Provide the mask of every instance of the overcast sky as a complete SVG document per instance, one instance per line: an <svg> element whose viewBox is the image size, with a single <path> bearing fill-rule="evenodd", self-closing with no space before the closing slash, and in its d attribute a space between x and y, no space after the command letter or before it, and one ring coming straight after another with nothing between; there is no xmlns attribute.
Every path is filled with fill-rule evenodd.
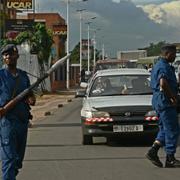
<svg viewBox="0 0 180 180"><path fill-rule="evenodd" d="M100 28L101 30L97 31L97 48L100 49L103 42L105 45L105 49L108 55L115 57L118 50L133 50L144 47L149 46L149 43L155 43L164 40L168 42L180 42L180 25L179 21L180 17L180 0L88 0L88 2L79 2L73 3L77 0L70 0L70 49L73 49L75 45L79 42L79 14L75 11L78 9L85 8L88 10L83 13L83 38L87 38L87 26L85 23L91 18L95 16L98 18L92 20L91 29ZM38 0L36 4L36 10L39 12L58 12L66 20L66 3L60 0ZM91 36L93 35L93 31L91 31Z"/></svg>

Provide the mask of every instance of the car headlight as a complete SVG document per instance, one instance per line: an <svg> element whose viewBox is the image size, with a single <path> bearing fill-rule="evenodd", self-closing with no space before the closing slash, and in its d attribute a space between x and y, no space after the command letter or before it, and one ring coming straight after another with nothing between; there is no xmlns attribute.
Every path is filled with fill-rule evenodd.
<svg viewBox="0 0 180 180"><path fill-rule="evenodd" d="M145 114L145 116L157 116L156 111L152 110L154 111L150 111Z"/></svg>
<svg viewBox="0 0 180 180"><path fill-rule="evenodd" d="M98 111L93 111L92 113L92 117L98 117L96 118L102 117L106 117L104 118L109 117L110 117L110 114L108 112Z"/></svg>
<svg viewBox="0 0 180 180"><path fill-rule="evenodd" d="M104 118L109 117L110 117L110 114L108 112L98 111L85 111L81 113L83 117L90 118L95 118L106 117Z"/></svg>
<svg viewBox="0 0 180 180"><path fill-rule="evenodd" d="M81 116L85 117L86 118L92 118L92 112L90 111L81 111Z"/></svg>

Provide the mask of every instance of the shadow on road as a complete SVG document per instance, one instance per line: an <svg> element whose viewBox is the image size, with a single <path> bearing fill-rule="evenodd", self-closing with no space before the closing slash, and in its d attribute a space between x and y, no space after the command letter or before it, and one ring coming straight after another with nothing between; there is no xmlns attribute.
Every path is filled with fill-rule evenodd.
<svg viewBox="0 0 180 180"><path fill-rule="evenodd" d="M124 137L116 139L111 139L107 140L107 145L115 147L148 147L152 146L153 143L155 139L155 137L150 137L146 136L148 137ZM179 138L178 146L180 146L180 140Z"/></svg>
<svg viewBox="0 0 180 180"><path fill-rule="evenodd" d="M51 159L46 158L48 159L25 159L25 161L56 161L54 162L61 161L88 161L86 160L90 161L99 160L105 161L103 160L123 160L123 159L127 160L125 159L130 160L135 160L146 159L145 157L139 156L135 157L131 156L133 157L95 157L87 158L89 157L85 158L60 158L58 159L54 158L56 159L49 158Z"/></svg>
<svg viewBox="0 0 180 180"><path fill-rule="evenodd" d="M107 144L108 146L119 147L147 147L151 146L154 140L155 140L155 136L136 136L119 136L121 137L113 138L108 138L107 140ZM47 123L49 124L35 124L33 125L33 129L40 128L45 128L43 127L49 128L66 127L81 127L81 123L57 123L51 124ZM96 142L95 145L106 145L106 143L104 142ZM178 146L180 146L180 137L179 139Z"/></svg>
<svg viewBox="0 0 180 180"><path fill-rule="evenodd" d="M80 144L30 144L26 146L30 148L35 148L48 147L68 147L72 146L76 147L77 146L78 147L83 145Z"/></svg>
<svg viewBox="0 0 180 180"><path fill-rule="evenodd" d="M79 127L82 125L79 123L57 123L51 124L47 123L49 124L35 124L34 123L33 128L44 127L56 127L54 128L59 127Z"/></svg>
<svg viewBox="0 0 180 180"><path fill-rule="evenodd" d="M119 137L121 138L116 139L118 138L114 139L109 139L107 140L107 144L108 146L119 147L147 147L151 146L154 140L154 138L150 137Z"/></svg>

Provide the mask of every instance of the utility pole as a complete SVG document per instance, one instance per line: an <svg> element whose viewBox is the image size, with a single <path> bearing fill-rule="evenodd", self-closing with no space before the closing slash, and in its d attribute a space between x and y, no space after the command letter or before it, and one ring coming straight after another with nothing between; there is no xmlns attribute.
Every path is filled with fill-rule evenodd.
<svg viewBox="0 0 180 180"><path fill-rule="evenodd" d="M69 0L67 0L67 43L66 47L67 45L66 50L67 54L69 54ZM67 69L67 74L66 78L67 78L66 84L66 88L69 89L69 57L67 60L67 64L66 71Z"/></svg>
<svg viewBox="0 0 180 180"><path fill-rule="evenodd" d="M90 24L93 22L89 22L85 23L88 25L88 72L90 72ZM89 18L92 20L96 19L96 17L91 17L93 18Z"/></svg>
<svg viewBox="0 0 180 180"><path fill-rule="evenodd" d="M96 32L102 29L99 28L97 29L95 29L94 32L94 61L93 65L95 66L96 62Z"/></svg>
<svg viewBox="0 0 180 180"><path fill-rule="evenodd" d="M96 29L94 32L94 61L93 65L95 66L96 60Z"/></svg>
<svg viewBox="0 0 180 180"><path fill-rule="evenodd" d="M88 73L90 70L90 31L89 33L90 29L90 24L93 22L89 22L87 23L88 25Z"/></svg>
<svg viewBox="0 0 180 180"><path fill-rule="evenodd" d="M102 60L106 59L105 58L105 53L104 42L102 45Z"/></svg>
<svg viewBox="0 0 180 180"><path fill-rule="evenodd" d="M82 67L82 12L86 10L87 9L80 9L76 11L80 13L80 73L81 75Z"/></svg>
<svg viewBox="0 0 180 180"><path fill-rule="evenodd" d="M66 51L68 55L69 53L69 31L70 27L69 20L69 8L70 0L66 0L67 4L67 44ZM69 89L69 72L70 74L69 67L69 63L70 59L68 57L67 61L67 65L65 66L67 66L66 71L67 71L66 78L67 79L66 84L66 88ZM89 0L78 0L80 1L75 1L78 2L84 2Z"/></svg>

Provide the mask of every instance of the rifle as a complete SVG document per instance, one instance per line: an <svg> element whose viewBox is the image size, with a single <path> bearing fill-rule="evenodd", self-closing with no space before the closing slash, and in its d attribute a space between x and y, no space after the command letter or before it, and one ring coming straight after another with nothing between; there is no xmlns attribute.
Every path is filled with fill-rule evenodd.
<svg viewBox="0 0 180 180"><path fill-rule="evenodd" d="M28 88L23 91L7 103L3 108L3 115L4 115L10 110L21 100L28 95L31 91L33 89L37 86L45 79L54 71L59 67L59 65L63 64L64 61L69 58L70 54L68 54L68 55L60 59L53 64L50 68L42 77L38 78L36 82L35 82Z"/></svg>

